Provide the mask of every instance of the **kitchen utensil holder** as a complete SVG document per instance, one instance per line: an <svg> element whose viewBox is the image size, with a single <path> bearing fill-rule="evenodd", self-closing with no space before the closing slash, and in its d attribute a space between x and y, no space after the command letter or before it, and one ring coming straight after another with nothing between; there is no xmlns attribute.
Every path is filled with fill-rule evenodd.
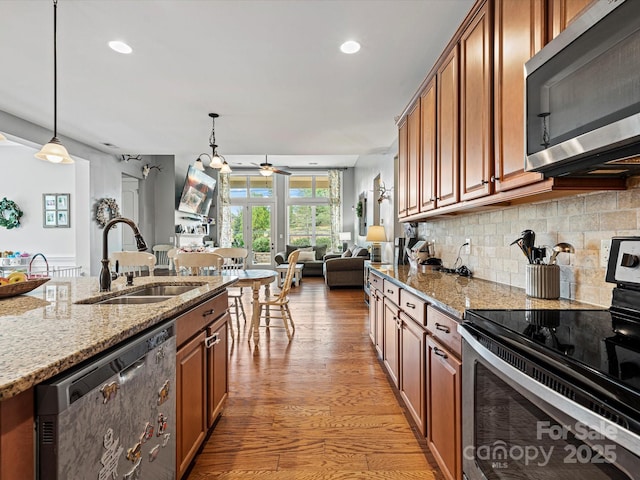
<svg viewBox="0 0 640 480"><path fill-rule="evenodd" d="M526 294L531 297L545 299L557 299L560 295L560 267L557 265L527 264L525 274L525 286Z"/></svg>

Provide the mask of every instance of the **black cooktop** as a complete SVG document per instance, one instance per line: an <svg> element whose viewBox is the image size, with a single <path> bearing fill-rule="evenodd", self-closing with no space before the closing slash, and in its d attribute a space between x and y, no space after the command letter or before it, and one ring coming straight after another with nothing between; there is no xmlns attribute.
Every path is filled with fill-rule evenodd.
<svg viewBox="0 0 640 480"><path fill-rule="evenodd" d="M583 374L596 381L601 377L608 379L623 389L627 389L640 396L640 323L608 310L468 310L465 319L493 336L525 350L560 362L578 374Z"/></svg>

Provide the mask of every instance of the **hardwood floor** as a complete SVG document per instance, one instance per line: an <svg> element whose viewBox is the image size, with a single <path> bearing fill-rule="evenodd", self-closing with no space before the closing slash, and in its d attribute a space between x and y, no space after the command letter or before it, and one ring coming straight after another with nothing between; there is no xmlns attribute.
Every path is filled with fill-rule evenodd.
<svg viewBox="0 0 640 480"><path fill-rule="evenodd" d="M423 439L419 441L389 383L368 337L368 310L364 302L362 289L328 289L321 278L305 278L301 286L292 288L290 305L295 324L295 332L290 344L279 320L272 320L272 328L260 327L261 340L257 347L245 337L249 327L242 326L230 348L230 394L226 408L188 476L188 480L221 479L299 480L355 479L442 479ZM250 296L244 302L246 311L250 312Z"/></svg>

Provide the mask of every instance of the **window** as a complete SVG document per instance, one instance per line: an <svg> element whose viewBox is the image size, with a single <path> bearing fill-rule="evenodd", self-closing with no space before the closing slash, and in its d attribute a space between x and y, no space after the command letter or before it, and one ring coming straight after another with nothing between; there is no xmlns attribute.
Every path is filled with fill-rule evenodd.
<svg viewBox="0 0 640 480"><path fill-rule="evenodd" d="M319 174L317 175L294 175L288 178L288 193L287 204L288 222L287 243L291 245L324 245L331 249L332 242L331 219L329 200L329 179L327 174Z"/></svg>
<svg viewBox="0 0 640 480"><path fill-rule="evenodd" d="M231 175L229 180L230 184L230 199L251 198L272 198L274 195L273 177L237 175Z"/></svg>

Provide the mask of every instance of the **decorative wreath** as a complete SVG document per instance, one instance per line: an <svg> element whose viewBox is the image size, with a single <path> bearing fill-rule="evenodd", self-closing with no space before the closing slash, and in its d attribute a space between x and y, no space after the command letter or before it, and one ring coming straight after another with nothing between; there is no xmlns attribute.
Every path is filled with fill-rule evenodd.
<svg viewBox="0 0 640 480"><path fill-rule="evenodd" d="M20 224L20 218L23 214L23 210L22 212L14 201L8 200L5 196L0 203L0 226L10 229L17 228Z"/></svg>
<svg viewBox="0 0 640 480"><path fill-rule="evenodd" d="M111 219L116 218L121 216L117 202L114 198L104 198L97 203L96 210L95 219L102 229Z"/></svg>

